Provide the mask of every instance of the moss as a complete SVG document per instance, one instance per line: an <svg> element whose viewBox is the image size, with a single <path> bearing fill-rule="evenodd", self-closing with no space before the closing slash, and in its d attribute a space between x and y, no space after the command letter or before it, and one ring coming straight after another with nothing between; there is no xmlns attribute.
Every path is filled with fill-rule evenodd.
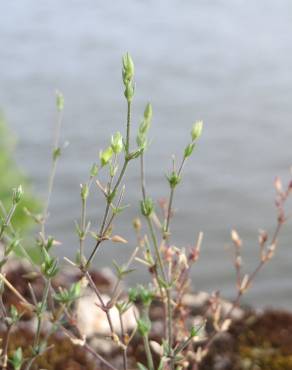
<svg viewBox="0 0 292 370"><path fill-rule="evenodd" d="M200 367L200 370L209 370L219 368L222 370L292 370L292 314L288 312L277 310L268 310L260 315L250 312L241 320L234 323L229 332L224 336L219 337L213 344L208 355Z"/></svg>
<svg viewBox="0 0 292 370"><path fill-rule="evenodd" d="M282 311L272 311L270 310L256 318L250 318L251 324L248 324L246 330L243 331L239 337L238 352L240 357L240 361L243 369L254 370L258 369L269 370L288 370L292 369L292 314Z"/></svg>

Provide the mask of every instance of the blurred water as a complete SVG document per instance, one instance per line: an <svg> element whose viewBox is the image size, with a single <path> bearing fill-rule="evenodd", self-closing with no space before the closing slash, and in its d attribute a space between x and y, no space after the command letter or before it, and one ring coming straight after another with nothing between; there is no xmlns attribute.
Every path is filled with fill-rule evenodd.
<svg viewBox="0 0 292 370"><path fill-rule="evenodd" d="M234 294L234 273L231 266L230 250L226 249L231 228L236 227L244 239L245 268L249 271L255 264L259 253L256 241L258 228L272 229L274 224L273 191L272 183L275 175L288 176L291 163L292 66L292 3L288 0L267 0L247 1L235 0L161 1L125 0L121 2L81 1L11 1L1 3L0 42L0 104L19 139L17 158L32 178L37 194L43 195L47 180L50 142L54 120L54 92L57 87L64 93L66 99L63 138L71 142L60 163L52 204L49 231L64 243L58 254L72 255L77 245L73 222L80 215L79 184L86 179L89 167L96 160L99 149L105 146L109 136L115 129L123 130L125 119L125 103L122 95L121 72L121 55L128 50L133 55L136 66L136 95L134 105L134 125L139 122L145 103L150 99L154 108L154 118L151 136L153 141L147 160L149 190L154 198L158 199L166 195L165 173L171 166L170 156L174 153L179 155L188 138L190 127L195 119L204 119L206 130L193 158L188 165L183 186L177 191L176 200L177 216L174 231L174 241L181 246L192 244L198 232L203 229L205 236L201 260L194 270L194 287L208 290L221 289L224 294L230 297ZM260 276L247 300L258 305L290 306L291 302L291 236L292 227L291 223L286 226L276 258ZM131 239L127 247L106 247L96 260L98 266L108 265L113 256L121 260L129 253L134 242L131 236L131 218L135 216L140 195L136 185L139 179L137 165L132 165L127 182L128 191L126 201L132 205L125 218L116 223L117 230ZM88 213L95 226L102 209L101 199L94 195ZM135 278L145 278L145 272L139 267Z"/></svg>

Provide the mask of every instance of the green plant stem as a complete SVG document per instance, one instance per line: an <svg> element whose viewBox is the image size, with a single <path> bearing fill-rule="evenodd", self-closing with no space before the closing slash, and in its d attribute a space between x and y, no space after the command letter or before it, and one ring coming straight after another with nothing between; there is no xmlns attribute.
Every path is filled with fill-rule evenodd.
<svg viewBox="0 0 292 370"><path fill-rule="evenodd" d="M85 266L86 271L89 267L99 247L103 240L105 233L109 228L110 226L110 222L106 227L106 222L109 214L111 203L111 201L107 200L107 203L102 223L100 230L98 234L99 237L93 250L89 257ZM112 191L114 193L116 192L124 176L129 160L130 159L125 159L123 166L118 179ZM112 223L112 218L111 221Z"/></svg>
<svg viewBox="0 0 292 370"><path fill-rule="evenodd" d="M0 230L0 240L1 242L4 233L7 227L9 227L11 220L16 209L16 205L17 204L13 203L7 215L6 216L5 220L2 224Z"/></svg>
<svg viewBox="0 0 292 370"><path fill-rule="evenodd" d="M130 137L131 119L131 101L128 101L127 104L127 122L126 139L126 143L125 149L126 158L129 155L130 151Z"/></svg>
<svg viewBox="0 0 292 370"><path fill-rule="evenodd" d="M154 365L151 351L149 341L149 337L148 335L144 335L143 338L144 345L146 357L147 359L148 369L150 370L154 370Z"/></svg>
<svg viewBox="0 0 292 370"><path fill-rule="evenodd" d="M168 204L168 208L167 215L166 224L164 232L164 239L167 240L168 240L169 234L168 236L170 225L171 216L173 203L174 195L175 188L171 188L170 191L169 199ZM180 177L185 163L186 159L187 158L183 157L181 164L178 171L177 176Z"/></svg>
<svg viewBox="0 0 292 370"><path fill-rule="evenodd" d="M57 150L59 146L60 134L61 127L63 114L61 110L58 113L57 120L55 128L55 132L53 144L52 157L52 163L51 170L48 182L48 187L47 198L45 204L41 226L41 232L43 236L44 240L45 238L45 231L49 208L51 196L53 189L54 181L56 173L58 158L58 156L54 158L54 154L55 150Z"/></svg>
<svg viewBox="0 0 292 370"><path fill-rule="evenodd" d="M110 305L114 305L118 298L120 293L119 294L118 290L122 281L122 277L119 276L116 282L112 291L112 297L110 301ZM138 252L140 248L140 246L139 246L135 248L135 249L127 263L125 269L128 270L131 264Z"/></svg>
<svg viewBox="0 0 292 370"><path fill-rule="evenodd" d="M123 345L122 349L123 361L123 369L126 370L128 369L127 350L127 345L125 341L125 330L123 322L122 314L119 310L119 317L121 332L121 336Z"/></svg>
<svg viewBox="0 0 292 370"><path fill-rule="evenodd" d="M84 198L81 199L81 217L80 226L82 234L82 235L79 240L80 253L80 257L81 263L82 263L84 255L84 246L86 226L86 222L87 202L87 196L84 200ZM94 178L93 176L92 176L91 175L87 184L88 188L88 190L89 192Z"/></svg>
<svg viewBox="0 0 292 370"><path fill-rule="evenodd" d="M130 138L131 116L131 102L128 102L127 107L127 127L126 134L125 153L125 157L123 165L116 183L113 189L108 194L108 196L111 194L116 194L117 191L125 174L128 164L130 160L129 155ZM99 238L94 248L87 261L85 268L87 270L89 267L91 262L94 258L97 251L102 241L105 231L110 227L110 223L106 228L106 223L110 209L111 203L112 200L108 197L106 207L105 211L100 230L98 234Z"/></svg>
<svg viewBox="0 0 292 370"><path fill-rule="evenodd" d="M91 276L89 272L87 271L85 274L86 277L89 283L89 284L95 293L100 303L101 308L105 313L107 317L107 321L108 321L112 337L114 333L114 330L113 325L109 309L106 304L105 304L103 299Z"/></svg>
<svg viewBox="0 0 292 370"><path fill-rule="evenodd" d="M2 223L0 231L0 243L4 235L6 228L11 227L11 220L16 209L16 205L17 204L13 203L8 213L8 214L5 215L5 210L4 208L4 213L5 221ZM0 301L0 308L2 312L3 317L5 317L7 315L5 306L3 302L3 292L1 288ZM4 244L4 259L7 253L6 244ZM0 267L0 272L2 271L2 267Z"/></svg>
<svg viewBox="0 0 292 370"><path fill-rule="evenodd" d="M36 334L34 339L33 348L33 356L28 363L25 369L25 370L29 370L33 363L35 359L39 354L39 347L41 331L42 321L42 317L45 307L47 301L51 283L50 279L48 279L47 278L45 287L44 292L39 310L39 312L37 316L37 327Z"/></svg>
<svg viewBox="0 0 292 370"><path fill-rule="evenodd" d="M152 221L151 216L146 217L148 226L155 251L157 260L160 268L163 279L167 284L168 282L167 277L164 269L161 256L157 239L155 233ZM172 314L171 291L169 285L166 289L166 308L165 310L167 314L168 341L170 351L172 351L173 340L172 323ZM146 191L145 179L144 160L144 156L142 152L140 161L141 167L141 181L142 193L143 201L145 201L147 196ZM171 359L171 368L174 369L174 364ZM162 290L161 284L159 283L159 279L157 279L161 290ZM171 353L168 354L171 355Z"/></svg>

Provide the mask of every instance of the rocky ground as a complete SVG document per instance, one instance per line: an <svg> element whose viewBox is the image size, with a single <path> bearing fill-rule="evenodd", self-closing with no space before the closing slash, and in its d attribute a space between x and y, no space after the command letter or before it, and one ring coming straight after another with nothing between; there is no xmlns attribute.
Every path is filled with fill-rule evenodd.
<svg viewBox="0 0 292 370"><path fill-rule="evenodd" d="M189 364L188 369L197 370L292 370L292 313L274 310L258 311L250 309L237 309L233 311L233 321L228 331L219 334L213 342L207 355L197 369L192 363L192 348L188 356ZM119 369L122 368L122 358L119 348L112 344L111 340L105 339L108 334L107 323L103 312L96 307L95 298L89 293L83 297L75 308L77 321L81 331L85 333L90 340L90 344L101 354ZM61 332L56 332L48 342L54 346L36 361L33 370L41 369L54 370L101 370L106 368L96 362L82 346L74 345L70 339ZM18 291L30 301L30 293L28 287L28 281L32 284L37 296L41 297L43 286L41 278L29 275L27 269L22 265L17 265L7 271L7 278ZM24 355L28 355L33 339L33 329L35 324L28 312L23 317L19 326L12 333L9 350L11 354L15 348L21 346L24 351ZM185 295L183 303L187 311L187 320L191 321L200 320L204 314L210 298L208 294L203 292ZM161 343L163 309L158 302L153 302L150 313L152 324L151 339ZM128 351L130 369L136 369L135 365L136 361L145 362L145 357L143 345L140 339L135 337ZM105 295L111 290L113 278L110 274L94 271L92 276L100 291ZM56 287L69 285L80 278L79 274L65 273L53 282ZM5 289L3 300L7 307L12 304L21 309L18 299L10 290ZM129 330L135 325L134 313L130 311L124 323ZM222 301L222 309L227 312L230 308L231 302ZM116 325L116 330L119 331L118 318L113 311L113 320ZM5 330L3 325L0 329L1 338L5 338ZM206 325L206 336L212 326ZM11 370L9 365L7 370Z"/></svg>

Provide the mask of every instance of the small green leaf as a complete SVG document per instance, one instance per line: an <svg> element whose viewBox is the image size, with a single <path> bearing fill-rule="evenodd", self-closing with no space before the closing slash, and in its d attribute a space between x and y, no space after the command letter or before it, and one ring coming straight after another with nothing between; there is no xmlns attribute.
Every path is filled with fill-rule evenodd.
<svg viewBox="0 0 292 370"><path fill-rule="evenodd" d="M10 361L12 365L14 370L20 370L23 362L23 357L22 348L20 347L18 347L13 353L10 359Z"/></svg>
<svg viewBox="0 0 292 370"><path fill-rule="evenodd" d="M147 370L149 369L142 364L138 362L137 365L139 370Z"/></svg>

